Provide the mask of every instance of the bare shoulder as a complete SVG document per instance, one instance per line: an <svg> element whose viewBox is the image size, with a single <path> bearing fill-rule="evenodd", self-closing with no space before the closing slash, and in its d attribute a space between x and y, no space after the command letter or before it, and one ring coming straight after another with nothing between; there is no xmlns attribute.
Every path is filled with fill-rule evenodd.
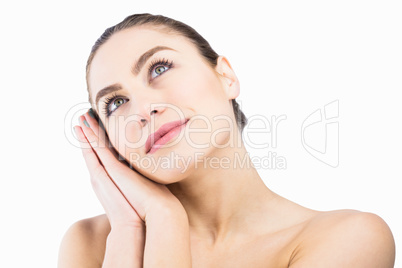
<svg viewBox="0 0 402 268"><path fill-rule="evenodd" d="M376 214L354 210L337 210L321 212L309 220L302 232L300 241L293 253L291 258L289 267L293 268L312 267L363 267L367 268L372 267L393 267L395 259L395 242L391 230L385 221Z"/></svg>
<svg viewBox="0 0 402 268"><path fill-rule="evenodd" d="M110 225L106 215L104 214L98 216L81 220L74 223L70 227L66 232L61 243L59 251L58 268L82 267L101 267L106 246L107 237L110 231Z"/></svg>

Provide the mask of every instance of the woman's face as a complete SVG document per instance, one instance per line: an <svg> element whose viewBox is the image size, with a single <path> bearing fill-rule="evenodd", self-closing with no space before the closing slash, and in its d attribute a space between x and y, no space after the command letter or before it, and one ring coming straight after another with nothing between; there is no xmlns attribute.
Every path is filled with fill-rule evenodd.
<svg viewBox="0 0 402 268"><path fill-rule="evenodd" d="M238 131L230 101L238 96L238 81L225 58L220 57L216 69L211 68L190 41L179 35L155 30L149 27L133 27L116 33L104 44L100 47L92 61L88 78L93 104L103 123L109 138L114 147L134 168L145 176L160 183L167 184L176 182L190 175L197 167L202 168L204 164L200 164L203 158L217 154L217 150L227 150L231 148L232 133ZM172 132L173 138L163 145L156 146L148 153L145 147L148 137L166 123L180 120L184 122L189 119L180 131ZM140 120L145 119L145 123Z"/></svg>

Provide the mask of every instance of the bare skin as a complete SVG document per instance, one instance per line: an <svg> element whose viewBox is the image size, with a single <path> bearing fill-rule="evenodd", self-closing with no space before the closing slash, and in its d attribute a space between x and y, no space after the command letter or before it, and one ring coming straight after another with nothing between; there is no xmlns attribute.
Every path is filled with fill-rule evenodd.
<svg viewBox="0 0 402 268"><path fill-rule="evenodd" d="M278 195L276 201L278 213L283 210L288 212L286 217L277 215L277 225L283 227L272 231L267 222L262 221L258 224L261 228L254 228L253 232L260 235L245 235L229 241L224 241L213 245L194 235L191 236L192 268L205 267L260 267L271 268L292 267L379 267L378 263L384 264L380 267L393 267L395 252L393 238L386 224L376 215L353 210L315 211L300 206ZM65 238L64 244L71 244L69 253L63 253L67 256L77 255L77 251L81 251L79 263L83 267L102 267L102 262L105 256L106 240L110 230L110 225L106 213L98 216L82 220L74 224L69 231L69 238ZM387 247L381 250L379 245L372 248L383 255L377 257L383 257L382 262L369 263L371 259L366 256L362 259L367 259L367 263L353 263L348 266L344 263L351 262L347 256L342 260L337 260L329 255L323 255L321 260L322 265L318 265L319 261L300 265L294 261L302 260L302 256L308 257L318 247L330 244L334 255L338 254L344 250L346 251L345 244L352 242L352 248L361 251L363 241L352 241L356 234L356 230L363 234L377 228L384 232L374 239ZM341 241L331 241L326 239L333 236L342 236ZM358 226L359 231L352 225L364 221L368 225ZM63 263L63 258L58 261ZM312 247L311 243L316 243Z"/></svg>
<svg viewBox="0 0 402 268"><path fill-rule="evenodd" d="M171 167L167 168L143 167L134 161L130 162L139 173L135 175L113 159L107 149L92 146L93 142L102 135L96 122L86 114L80 119L80 126L76 130L82 144L91 143L92 149L82 149L96 193L107 214L77 222L69 229L60 248L59 267L117 267L115 263L126 258L120 267L143 267L140 260L144 259L144 267L161 267L157 264L163 262L166 267L334 267L393 267L395 248L393 237L386 223L377 215L353 210L317 211L306 208L288 200L271 191L265 184L253 166L245 168L234 165L236 155L249 159L243 142L237 143L240 133L234 124L235 130L212 136L212 132L228 127L228 122L212 120L217 116L224 116L234 121L234 116L230 101L239 95L239 82L227 59L221 56L214 71L205 63L191 42L180 36L167 34L144 27L125 30L116 34L102 46L92 63L90 81L92 99L104 87L117 83L123 88L120 92L127 101L115 110L114 116L140 115L149 122L155 122L158 127L167 122L177 120L177 113L170 108L157 108L157 113L150 115L150 104L156 102L168 103L178 107L191 122L184 131L192 129L205 129L204 122L194 120L200 115L210 123L210 132L196 132L190 139L197 144L209 143L214 136L215 146L229 142L235 145L221 148L214 146L198 148L185 139L172 146L162 147L151 155L144 152L144 147L126 149L128 142L126 137L148 136L151 132L150 125L143 124L118 125L103 113L99 103L92 103L107 130L110 141L128 163L133 153L139 155L141 159L159 159L173 151L181 157L188 157L201 152L206 167L198 166L192 161L187 169ZM165 46L173 49L162 50L154 55L163 58L173 59L176 65L155 76L156 80L150 80L145 71L132 75L132 63L146 51L156 46ZM229 160L227 168L217 168L206 160L212 157ZM108 176L119 186L121 193L110 183ZM83 119L89 122L90 127L84 126Z"/></svg>

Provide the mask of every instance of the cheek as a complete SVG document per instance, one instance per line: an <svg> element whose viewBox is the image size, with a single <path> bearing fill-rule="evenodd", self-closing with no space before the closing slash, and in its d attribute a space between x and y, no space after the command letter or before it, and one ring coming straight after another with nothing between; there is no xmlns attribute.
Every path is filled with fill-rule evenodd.
<svg viewBox="0 0 402 268"><path fill-rule="evenodd" d="M127 120L119 124L115 124L111 136L114 140L112 143L119 153L127 159L134 157L134 155L140 155L141 150L144 146L147 138L146 133L140 129L138 122L134 121L135 120L129 121Z"/></svg>
<svg viewBox="0 0 402 268"><path fill-rule="evenodd" d="M208 144L211 146L220 146L226 143L230 137L230 133L233 133L235 121L230 101L224 93L224 89L219 79L209 70L205 72L189 72L182 76L181 80L176 80L174 88L175 93L169 96L171 102L184 109L188 109L193 110L193 121L189 127L191 130L187 141L192 147L197 148L197 145L204 144Z"/></svg>
<svg viewBox="0 0 402 268"><path fill-rule="evenodd" d="M227 101L225 98L224 89L223 89L219 79L215 76L211 70L206 68L198 68L198 71L196 67L184 72L177 72L177 75L171 77L171 81L169 81L173 94L168 94L169 101L176 104L179 107L192 109L198 114L206 115L206 116L225 113L225 104Z"/></svg>

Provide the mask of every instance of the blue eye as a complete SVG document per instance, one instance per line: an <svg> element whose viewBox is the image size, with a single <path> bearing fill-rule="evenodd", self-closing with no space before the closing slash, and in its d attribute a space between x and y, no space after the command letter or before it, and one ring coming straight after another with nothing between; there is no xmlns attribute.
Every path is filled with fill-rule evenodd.
<svg viewBox="0 0 402 268"><path fill-rule="evenodd" d="M115 95L113 96L105 99L104 104L104 110L106 115L109 116L119 107L125 103L128 102L128 99L126 99L120 96Z"/></svg>
<svg viewBox="0 0 402 268"><path fill-rule="evenodd" d="M150 78L151 80L159 76L168 70L173 66L173 62L163 59L161 60L157 60L151 63L149 67L149 72Z"/></svg>
<svg viewBox="0 0 402 268"><path fill-rule="evenodd" d="M151 74L151 78L153 79L169 69L168 67L164 66L158 66L158 68L157 66Z"/></svg>
<svg viewBox="0 0 402 268"><path fill-rule="evenodd" d="M113 106L116 107L115 109L111 108L111 111L113 111L123 104L124 104L124 99L122 98L116 98L111 105L113 108Z"/></svg>

